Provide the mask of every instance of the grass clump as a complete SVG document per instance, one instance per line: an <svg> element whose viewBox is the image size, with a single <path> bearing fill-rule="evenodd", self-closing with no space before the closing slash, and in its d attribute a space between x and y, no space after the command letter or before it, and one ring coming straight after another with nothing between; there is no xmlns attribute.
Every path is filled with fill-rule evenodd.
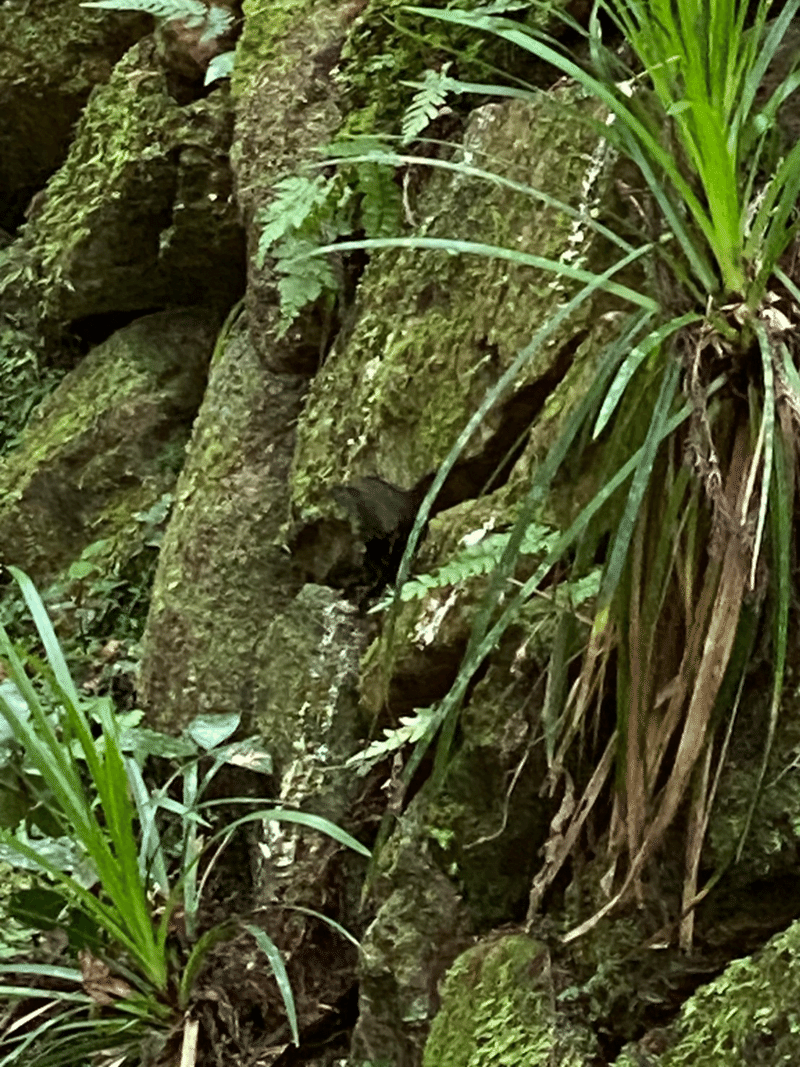
<svg viewBox="0 0 800 1067"><path fill-rule="evenodd" d="M295 1043L299 1042L294 1000L280 952L262 927L230 917L209 928L203 919L202 894L212 867L240 825L278 820L321 831L365 856L370 854L358 841L325 819L296 810L260 806L220 827L213 822L213 801L202 800L205 791L222 767L235 764L268 774L271 770L270 757L250 740L231 741L240 721L238 714L201 716L176 739L139 727L140 712L117 717L108 698L85 699L77 691L38 593L25 574L9 567L24 596L45 651L45 660L23 659L0 626L0 662L7 678L0 685L0 711L5 729L2 739L27 804L24 818L8 819L0 835L1 859L31 873L35 883L13 898L12 913L38 929L63 928L79 968L24 961L3 963L1 972L25 983L0 986L3 997L46 999L52 1009L43 1023L31 1012L26 1028L9 1027L0 1044L4 1064L75 1064L99 1049L118 1048L122 1054L136 1056L146 1042L169 1053L177 1033L183 1033L182 1064L193 1064L199 1023L192 1008L200 986L198 979L211 948L246 929L263 951L280 988ZM177 762L177 770L157 789L149 788L142 770L150 755ZM262 804L250 798L229 798L224 804Z"/></svg>
<svg viewBox="0 0 800 1067"><path fill-rule="evenodd" d="M601 560L602 572L588 635L570 612L559 619L542 715L551 791L556 792L577 746L602 738L599 749L585 752L594 768L569 819L545 851L549 858L532 885L529 918L572 853L604 789L615 795L607 835L612 875L610 898L600 911L567 935L578 937L624 900L644 895L643 872L689 794L680 942L691 945L693 907L721 875L721 869L702 889L697 885L702 842L752 652L758 643L769 650L772 673L769 720L750 810L756 803L780 711L787 652L800 390L796 329L800 316L800 289L782 264L797 238L800 142L775 154L775 126L782 105L800 84L796 63L775 65L800 0L789 0L771 20L771 3L734 0L595 0L586 26L562 16L581 41L580 62L545 34L490 7L466 11L411 7L413 14L492 35L569 77L605 107L607 119L587 119L612 150L638 167L640 182L622 188L638 237L602 275L505 249L416 237L362 243L368 249L390 245L498 257L547 269L564 281L565 300L493 389L459 436L419 510L398 575L397 590L406 590L412 556L438 493L469 439L547 338L598 288L614 293L630 306L617 336L599 356L596 373L543 462L535 470L476 617L460 671L450 693L426 714L404 773L408 783L435 738L434 787L446 774L462 702L477 671L558 561L567 561L567 581L578 582ZM518 558L565 463L580 470L581 454L594 445L602 487L547 550L532 576L519 587L512 584ZM621 286L613 277L636 259L647 265L648 286ZM600 705L610 693L617 703L614 728L604 728ZM431 158L428 164L476 176L476 168ZM448 93L492 90L448 80ZM576 678L568 666L582 648L582 666ZM530 95L498 84L497 96Z"/></svg>

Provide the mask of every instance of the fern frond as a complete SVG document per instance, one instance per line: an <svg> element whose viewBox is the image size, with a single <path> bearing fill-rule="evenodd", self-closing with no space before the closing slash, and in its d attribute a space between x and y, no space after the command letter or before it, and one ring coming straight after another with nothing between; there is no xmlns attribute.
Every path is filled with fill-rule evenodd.
<svg viewBox="0 0 800 1067"><path fill-rule="evenodd" d="M362 196L360 211L361 224L367 238L388 238L401 232L403 219L401 192L394 179L395 167L378 164L360 164L357 169L357 187Z"/></svg>
<svg viewBox="0 0 800 1067"><path fill-rule="evenodd" d="M452 586L478 576L491 573L498 564L510 537L510 533L502 532L482 536L479 541L466 544L465 548L432 574L418 576L404 584L400 592L400 599L405 602L424 597L427 593L439 588ZM561 534L548 527L533 522L524 535L520 551L524 555L546 555L553 547ZM393 601L391 597L381 603L378 608L386 607Z"/></svg>
<svg viewBox="0 0 800 1067"><path fill-rule="evenodd" d="M235 58L235 50L229 50L221 53L213 58L209 64L205 76L204 85L207 86L220 79L231 76L233 70Z"/></svg>
<svg viewBox="0 0 800 1067"><path fill-rule="evenodd" d="M407 144L416 139L419 135L439 113L445 103L447 95L460 84L446 75L451 63L445 63L440 71L427 70L422 83L402 83L419 88L402 118L402 143Z"/></svg>
<svg viewBox="0 0 800 1067"><path fill-rule="evenodd" d="M276 269L282 276L278 283L281 313L281 320L278 330L278 338L284 336L291 323L305 306L316 301L326 292L335 292L337 287L336 279L329 261L324 258L305 258L305 252L316 246L311 242L295 238L290 238L272 249L276 259Z"/></svg>
<svg viewBox="0 0 800 1067"><path fill-rule="evenodd" d="M350 135L331 144L324 149L325 156L336 160L342 167L342 174L346 179L350 170L346 163L348 157L373 156L368 162L361 160L353 164L352 169L355 173L355 187L361 198L358 208L358 225L353 227L363 230L367 238L389 238L401 232L403 225L402 193L395 179L398 164L396 154L384 139L373 134Z"/></svg>
<svg viewBox="0 0 800 1067"><path fill-rule="evenodd" d="M204 40L223 35L230 27L233 20L232 14L228 9L204 3L200 0L92 0L81 3L82 7L122 11L137 11L144 12L164 21L181 20L190 28L201 27L205 28Z"/></svg>
<svg viewBox="0 0 800 1067"><path fill-rule="evenodd" d="M295 175L278 181L273 188L275 195L269 206L262 211L258 219L262 227L259 239L256 261L259 268L263 267L266 256L277 242L301 230L327 200L331 192L332 180L319 175L312 179L302 175Z"/></svg>
<svg viewBox="0 0 800 1067"><path fill-rule="evenodd" d="M393 752L408 744L414 744L422 738L429 729L436 725L435 708L416 709L412 716L401 716L400 721L401 725L393 729L384 729L384 738L372 742L363 750L355 754L347 761L346 766L356 768L359 776L363 776L377 763Z"/></svg>

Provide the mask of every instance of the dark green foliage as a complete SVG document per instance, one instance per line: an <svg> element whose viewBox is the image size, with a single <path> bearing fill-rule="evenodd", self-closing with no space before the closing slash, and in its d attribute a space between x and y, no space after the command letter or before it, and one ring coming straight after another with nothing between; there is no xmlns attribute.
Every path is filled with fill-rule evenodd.
<svg viewBox="0 0 800 1067"><path fill-rule="evenodd" d="M404 115L402 125L402 139L404 144L414 141L437 116L444 105L448 95L459 86L459 82L449 77L447 72L452 64L447 61L440 71L430 70L425 71L424 78Z"/></svg>
<svg viewBox="0 0 800 1067"><path fill-rule="evenodd" d="M42 366L35 342L27 333L17 327L7 316L0 320L0 455L14 445L34 408L55 387L63 374L51 367L47 368Z"/></svg>

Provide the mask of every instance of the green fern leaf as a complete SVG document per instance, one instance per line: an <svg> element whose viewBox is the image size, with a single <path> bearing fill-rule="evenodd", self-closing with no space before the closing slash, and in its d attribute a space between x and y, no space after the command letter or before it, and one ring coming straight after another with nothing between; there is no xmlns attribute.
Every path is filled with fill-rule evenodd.
<svg viewBox="0 0 800 1067"><path fill-rule="evenodd" d="M296 175L278 181L274 187L275 197L269 206L260 214L259 221L262 227L259 239L256 261L259 268L263 267L266 256L276 242L303 228L329 197L332 181L319 175L312 179L302 175Z"/></svg>
<svg viewBox="0 0 800 1067"><path fill-rule="evenodd" d="M361 210L361 223L367 238L381 238L394 236L402 230L402 200L400 190L394 180L394 167L377 164L363 164L358 167L358 190L362 195Z"/></svg>
<svg viewBox="0 0 800 1067"><path fill-rule="evenodd" d="M219 54L212 59L207 69L204 82L206 86L222 78L229 77L232 73L236 54L234 50L230 50Z"/></svg>
<svg viewBox="0 0 800 1067"><path fill-rule="evenodd" d="M326 292L336 292L336 280L329 261L321 257L304 258L306 253L315 247L313 242L296 239L290 239L273 249L276 256L276 269L283 275L278 283L281 313L278 337L284 336L292 322L304 307L316 301Z"/></svg>
<svg viewBox="0 0 800 1067"><path fill-rule="evenodd" d="M445 63L441 71L427 70L422 83L404 83L418 87L418 91L414 96L403 117L402 124L402 143L407 144L416 139L419 135L439 113L446 100L447 94L455 89L458 83L446 75L451 63Z"/></svg>
<svg viewBox="0 0 800 1067"><path fill-rule="evenodd" d="M501 533L485 534L477 541L469 543L455 556L436 570L433 574L419 575L404 584L400 592L400 599L404 602L422 598L435 589L454 586L475 577L491 573L498 564L509 540L510 532ZM551 550L560 536L558 531L533 522L526 531L520 549L520 555L545 555ZM391 596L378 604L375 610L385 609L391 602Z"/></svg>
<svg viewBox="0 0 800 1067"><path fill-rule="evenodd" d="M204 39L220 36L228 30L232 22L232 14L227 9L204 3L200 0L94 0L80 4L84 7L101 9L144 12L164 21L180 19L190 27L205 26Z"/></svg>
<svg viewBox="0 0 800 1067"><path fill-rule="evenodd" d="M434 723L435 708L416 709L412 716L401 716L400 721L401 725L393 729L384 729L384 738L371 742L367 748L349 758L346 765L357 768L358 776L363 776L378 762L407 744L414 744L419 741Z"/></svg>

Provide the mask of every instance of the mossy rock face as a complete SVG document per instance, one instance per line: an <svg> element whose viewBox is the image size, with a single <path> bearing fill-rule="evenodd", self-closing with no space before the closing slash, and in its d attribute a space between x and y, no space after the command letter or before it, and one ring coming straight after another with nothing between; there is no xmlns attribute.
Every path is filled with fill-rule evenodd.
<svg viewBox="0 0 800 1067"><path fill-rule="evenodd" d="M707 870L724 869L726 874L697 912L696 929L701 943L734 956L748 952L800 914L800 887L797 858L800 845L800 779L796 771L800 750L800 697L795 684L785 686L766 771L755 809L750 813L762 770L769 719L772 684L769 661L762 663L745 684L735 721L725 764L720 777L717 799L712 807L703 852L703 862ZM788 663L797 663L799 651L795 628L790 627ZM735 863L730 862L739 849L746 830L742 849Z"/></svg>
<svg viewBox="0 0 800 1067"><path fill-rule="evenodd" d="M800 991L800 923L795 922L784 932L774 937L762 950L751 957L736 960L717 978L697 991L683 1006L677 1020L669 1026L651 1032L637 1044L628 1048L615 1060L614 1067L732 1067L788 1067L800 1062L800 1025L797 1008Z"/></svg>
<svg viewBox="0 0 800 1067"><path fill-rule="evenodd" d="M330 74L343 38L345 23L341 10L334 3L281 0L268 6L245 1L246 24L237 48L237 59L233 82L237 100L236 129L231 154L240 206L246 222L251 253L246 299L252 344L262 360L274 371L313 374L336 326L314 307L306 309L288 332L289 346L276 340L272 323L278 303L278 279L268 263L260 269L255 262L261 228L260 213L272 200L275 181L302 172L306 165L319 160L319 149L331 141L341 122L338 92Z"/></svg>
<svg viewBox="0 0 800 1067"><path fill-rule="evenodd" d="M548 832L551 802L538 794L547 773L540 741L542 694L536 692L537 665L512 642L505 643L463 710L460 721L461 740L440 790L431 798L426 787L411 802L376 861L375 896L381 904L363 942L360 984L362 1009L353 1047L379 1051L391 1063L418 1063L421 1044L438 1003L433 990L457 951L477 932L524 916L540 847ZM408 1049L408 1059L392 1058L392 1050ZM430 684L431 678L423 676L416 684ZM517 632L518 644L524 645L524 637Z"/></svg>
<svg viewBox="0 0 800 1067"><path fill-rule="evenodd" d="M266 370L250 344L244 316L219 343L179 484L175 509L162 548L143 646L141 697L153 726L178 731L199 712L240 711L252 725L258 648L270 623L294 598L300 585L282 542L288 504L288 480L296 422L308 383L304 376L276 375Z"/></svg>
<svg viewBox="0 0 800 1067"><path fill-rule="evenodd" d="M152 506L172 485L182 462L188 431L202 396L207 366L216 330L216 321L203 312L183 310L146 316L121 330L91 352L40 407L18 444L0 463L0 542L3 562L18 565L41 583L79 555L89 543L111 535L123 517Z"/></svg>
<svg viewBox="0 0 800 1067"><path fill-rule="evenodd" d="M356 1064L375 1062L391 1067L408 1067L420 1063L425 1040L438 1004L437 986L455 957L469 942L471 930L470 917L451 878L440 867L436 827L431 825L432 811L422 795L411 802L391 838L379 854L372 899L377 900L377 914L362 938L359 972L359 1017L353 1037L352 1058Z"/></svg>
<svg viewBox="0 0 800 1067"><path fill-rule="evenodd" d="M367 624L355 608L331 589L307 584L277 618L270 622L256 650L255 724L259 735L268 738L276 769L289 793L283 793L283 799L296 804L310 799L315 813L336 821L347 811L346 795L358 786L352 771L342 772L343 764L356 750L368 727L359 708L357 686L358 666Z"/></svg>
<svg viewBox="0 0 800 1067"><path fill-rule="evenodd" d="M378 475L406 489L417 486L437 469L474 412L539 327L550 320L565 296L548 272L502 260L432 251L392 250L374 255L359 286L354 327L336 346L315 379L299 429L293 476L293 503L297 514L309 522L330 511L330 485L364 475ZM488 157L502 174L531 184L577 207L598 137L569 105L578 106L569 94L554 102L543 97L536 106L519 101L479 108L470 121L462 153L473 162ZM505 188L459 175L432 179L416 208L421 236L482 242L558 259L580 232L583 236L582 252L589 263L598 252L590 231L562 211ZM440 496L438 510L478 495L514 444L546 406L551 395L574 362L589 325L598 321L605 303L584 304L531 357L504 398L485 417ZM589 197L599 195L609 178L596 159L596 185Z"/></svg>
<svg viewBox="0 0 800 1067"><path fill-rule="evenodd" d="M442 988L442 1006L431 1028L423 1059L424 1067L541 1067L587 1067L596 1062L599 1051L594 1035L568 1020L557 1008L549 951L545 945L523 935L511 935L475 946L462 954L450 969Z"/></svg>
<svg viewBox="0 0 800 1067"><path fill-rule="evenodd" d="M132 48L116 66L109 82L94 92L82 116L66 161L48 183L30 235L31 257L37 271L41 315L51 322L65 324L119 312L140 312L156 307L197 304L226 310L244 288L244 241L233 199L228 154L234 121L227 89L219 88L203 99L181 106L169 93L168 78L157 57L151 37Z"/></svg>
<svg viewBox="0 0 800 1067"><path fill-rule="evenodd" d="M96 11L81 7L80 0L9 0L0 6L0 227L13 232L23 221L25 208L65 157L75 122L93 87L107 81L118 58L152 27L152 18L141 13Z"/></svg>

